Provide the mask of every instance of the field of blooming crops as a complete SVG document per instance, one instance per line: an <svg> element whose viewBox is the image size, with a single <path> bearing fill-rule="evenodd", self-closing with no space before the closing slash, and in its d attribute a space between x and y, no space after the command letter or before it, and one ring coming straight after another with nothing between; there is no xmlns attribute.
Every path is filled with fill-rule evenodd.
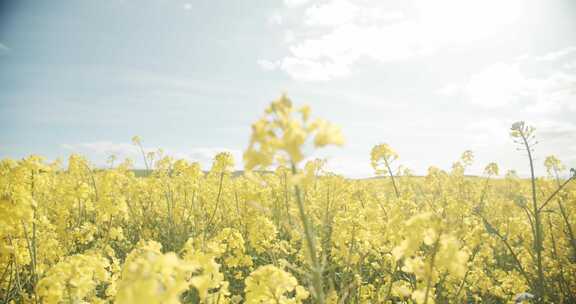
<svg viewBox="0 0 576 304"><path fill-rule="evenodd" d="M0 303L369 303L576 303L576 175L553 156L546 157L546 176L521 179L512 172L501 173L495 163L488 164L483 176L468 177L466 171L474 160L473 153L467 150L448 172L431 166L425 177L415 177L397 167L398 156L388 144L377 145L365 154L380 179L351 180L325 171L323 160L309 160L303 152L345 142L338 128L324 120L312 118L309 107L297 108L285 95L273 103L252 126L252 135L244 154L245 173L233 176L234 161L229 153L218 153L211 168L201 168L198 164L142 153L147 167L146 176L136 176L129 160L110 169L97 169L81 156L71 155L66 166L46 162L36 156L0 162ZM511 140L516 140L528 167L533 168L531 152L535 130L521 121L511 127ZM141 140L136 136L132 141L145 152Z"/></svg>

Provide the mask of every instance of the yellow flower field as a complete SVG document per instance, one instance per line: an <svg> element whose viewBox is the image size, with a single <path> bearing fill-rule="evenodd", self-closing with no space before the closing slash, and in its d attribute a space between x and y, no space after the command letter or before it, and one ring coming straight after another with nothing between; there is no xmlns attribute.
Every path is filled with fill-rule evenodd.
<svg viewBox="0 0 576 304"><path fill-rule="evenodd" d="M381 143L365 154L378 178L361 180L350 179L327 172L323 160L308 160L309 150L345 143L339 129L329 122L315 118L309 107L297 107L284 95L270 105L254 125L243 159L246 171L240 176L232 175L235 160L227 152L216 155L211 168L202 168L196 163L144 154L143 141L136 136L132 142L140 147L148 169L143 177L135 175L130 160L107 170L96 168L80 155L70 156L66 167L34 155L18 161L6 159L0 162L0 303L406 303L576 303L576 172L567 170L555 156L546 157L546 177L519 178L514 172L501 173L495 163L487 164L484 176L470 177L465 172L475 159L472 151L465 151L448 172L431 166L426 177L412 176L408 170L398 170L399 157L392 147ZM528 167L533 168L532 142L537 131L521 122L512 125L511 140L516 140Z"/></svg>

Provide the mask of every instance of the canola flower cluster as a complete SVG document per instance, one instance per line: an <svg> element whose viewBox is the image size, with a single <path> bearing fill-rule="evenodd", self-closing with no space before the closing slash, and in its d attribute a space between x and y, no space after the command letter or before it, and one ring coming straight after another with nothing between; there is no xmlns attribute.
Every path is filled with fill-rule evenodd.
<svg viewBox="0 0 576 304"><path fill-rule="evenodd" d="M164 157L159 153L145 153L140 137L132 140L141 149L147 169L145 177L135 175L130 159L109 169L95 169L84 157L72 155L66 167L34 155L18 161L0 160L0 303L206 303L289 304L310 303L576 303L576 187L571 183L576 177L574 170L567 179L565 165L552 155L546 158L547 177L535 177L533 170L534 129L521 122L512 126L511 136L527 153L532 179L520 179L512 170L501 176L496 162L487 165L483 176L471 177L464 174L474 161L474 153L465 151L448 172L431 166L425 177L416 177L399 165L400 157L387 143L374 146L369 159L379 179L353 180L325 171L325 160L306 160L307 150L343 144L344 139L338 128L326 121L311 118L310 107L296 108L285 95L268 106L262 118L253 124L251 140L243 158L247 171L238 176L233 174L234 160L228 152L216 155L211 168L205 171L196 163Z"/></svg>

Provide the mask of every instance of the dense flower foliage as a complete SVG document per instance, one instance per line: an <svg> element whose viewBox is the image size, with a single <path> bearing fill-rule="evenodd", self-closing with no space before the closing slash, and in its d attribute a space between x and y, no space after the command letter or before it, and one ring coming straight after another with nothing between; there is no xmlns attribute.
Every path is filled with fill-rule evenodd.
<svg viewBox="0 0 576 304"><path fill-rule="evenodd" d="M545 159L546 177L520 179L512 170L501 176L497 163L488 163L483 176L466 176L466 171L474 161L474 153L466 150L449 172L431 166L426 176L413 176L399 166L400 156L387 144L376 145L368 157L378 178L358 180L327 173L324 160L307 160L307 150L341 144L344 140L339 130L324 120L312 119L309 107L295 108L286 96L280 97L253 126L250 142L244 156L247 172L239 175L232 172L235 163L230 153L217 154L211 168L145 151L140 137L133 138L146 162L145 176L137 176L129 161L108 169L95 169L83 156L71 155L66 166L33 156L18 161L0 160L0 303L382 303L576 303L576 188L563 163L552 155ZM511 136L531 152L534 129L521 122L513 125Z"/></svg>

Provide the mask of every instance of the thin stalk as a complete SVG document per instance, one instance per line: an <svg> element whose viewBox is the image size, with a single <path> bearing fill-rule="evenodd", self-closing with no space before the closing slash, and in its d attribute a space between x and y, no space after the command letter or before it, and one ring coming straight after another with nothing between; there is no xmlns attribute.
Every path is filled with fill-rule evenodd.
<svg viewBox="0 0 576 304"><path fill-rule="evenodd" d="M531 177L533 211L535 231L534 240L534 249L536 252L537 272L538 276L535 287L536 287L537 299L538 303L543 303L546 291L545 288L545 282L543 265L542 261L543 239L543 233L540 214L541 208L538 207L536 192L536 182L533 159L531 152L531 148L525 135L524 132L520 132L521 137L528 155L530 167ZM543 205L544 207L551 198ZM554 194L558 192L558 189Z"/></svg>
<svg viewBox="0 0 576 304"><path fill-rule="evenodd" d="M570 243L573 250L573 259L576 259L576 239L574 233L570 224L568 216L564 207L560 200L558 200L558 204L560 209L560 212L564 222L568 236L570 239Z"/></svg>
<svg viewBox="0 0 576 304"><path fill-rule="evenodd" d="M289 194L288 187L287 174L288 173L284 172L284 185L285 203L286 212L287 216L289 225L292 225L292 220L290 212L289 203Z"/></svg>
<svg viewBox="0 0 576 304"><path fill-rule="evenodd" d="M573 231L567 214L561 199L559 198L557 201L560 210L561 216L564 222L568 236L570 240L570 244L572 248L572 260L576 260L576 239ZM556 182L559 188L563 187L562 183L560 181L558 170L554 167L554 171ZM572 175L569 179L571 179L576 178L576 175ZM543 204L542 208L546 204Z"/></svg>
<svg viewBox="0 0 576 304"><path fill-rule="evenodd" d="M429 295L432 284L433 270L435 262L436 254L437 254L440 241L441 234L440 232L434 244L433 251L431 258L429 271L426 286L424 301L424 304L427 304L428 302Z"/></svg>
<svg viewBox="0 0 576 304"><path fill-rule="evenodd" d="M393 270L390 276L390 282L387 287L386 292L384 299L384 302L388 301L391 297L391 295L393 287L394 279L394 275L399 269L399 263L395 263L395 265L393 268Z"/></svg>
<svg viewBox="0 0 576 304"><path fill-rule="evenodd" d="M223 186L224 171L222 171L220 175L219 182L218 191L216 200L216 204L214 209L207 223L207 226L205 230L205 233L206 235L207 227L211 225L213 220L214 220L220 202Z"/></svg>
<svg viewBox="0 0 576 304"><path fill-rule="evenodd" d="M387 158L384 158L384 161L388 171L391 178L394 190L397 198L400 198L400 193L396 184L396 181L393 173L391 169L390 163L388 162Z"/></svg>
<svg viewBox="0 0 576 304"><path fill-rule="evenodd" d="M24 231L30 252L31 262L32 260L32 271L33 269L32 278L32 283L34 295L34 302L38 304L38 297L36 291L36 285L38 281L37 264L37 229L36 225L37 217L37 208L34 204L32 208L33 209L32 228L32 238L30 241L28 238L28 234L26 231L26 227L22 221L24 227ZM34 172L31 172L31 196L34 200L35 182L35 176Z"/></svg>
<svg viewBox="0 0 576 304"><path fill-rule="evenodd" d="M564 287L567 286L569 290L569 288L565 279L564 274L564 269L558 253L557 247L556 240L554 236L552 221L550 216L548 216L548 223L552 245L552 253L554 258L558 263L560 282L558 282L558 286L562 294L563 298L567 297Z"/></svg>
<svg viewBox="0 0 576 304"><path fill-rule="evenodd" d="M144 162L146 169L147 176L148 174L150 169L149 168L148 161L144 150L142 144L138 142L138 147L139 147L143 157Z"/></svg>
<svg viewBox="0 0 576 304"><path fill-rule="evenodd" d="M6 290L6 294L3 300L3 303L8 303L11 298L11 296L10 294L12 289L13 269L13 258L11 255L10 262L7 266L8 266L7 269L9 277L7 286L5 290ZM3 276L1 282L4 282L4 278Z"/></svg>
<svg viewBox="0 0 576 304"><path fill-rule="evenodd" d="M97 187L94 175L91 168L85 163L82 162L82 163L89 174L90 176L92 185L94 190L95 196L96 201L99 201L99 196Z"/></svg>
<svg viewBox="0 0 576 304"><path fill-rule="evenodd" d="M555 197L557 193L563 189L568 183L575 179L576 179L576 175L574 175L569 178L556 189L554 193L552 193L538 209L538 211L540 211Z"/></svg>
<svg viewBox="0 0 576 304"><path fill-rule="evenodd" d="M301 190L299 186L295 184L294 189L297 203L301 220L304 227L305 238L308 249L310 260L312 264L312 281L316 302L320 304L324 304L325 300L322 278L322 269L316 254L316 248L313 228L305 211L304 205L301 194ZM296 166L292 162L292 174L297 174Z"/></svg>
<svg viewBox="0 0 576 304"><path fill-rule="evenodd" d="M528 284L528 285L533 286L533 281L528 274L524 269L521 262L520 261L517 254L516 254L507 240L493 225L488 222L488 220L483 217L482 216L483 221L489 225L493 230L488 232L495 235L503 242L515 261L515 264L517 269L522 275L525 279Z"/></svg>
<svg viewBox="0 0 576 304"><path fill-rule="evenodd" d="M487 194L489 184L490 180L490 179L488 176L485 181L485 182L481 196L479 204L480 208L483 208L484 201Z"/></svg>
<svg viewBox="0 0 576 304"><path fill-rule="evenodd" d="M461 284L460 284L456 293L454 297L454 302L456 303L460 294L464 287L469 274L471 269L472 268L468 267L462 280ZM480 246L477 246L474 251L471 258L470 257L470 262L471 264L474 260L476 256L480 251Z"/></svg>

